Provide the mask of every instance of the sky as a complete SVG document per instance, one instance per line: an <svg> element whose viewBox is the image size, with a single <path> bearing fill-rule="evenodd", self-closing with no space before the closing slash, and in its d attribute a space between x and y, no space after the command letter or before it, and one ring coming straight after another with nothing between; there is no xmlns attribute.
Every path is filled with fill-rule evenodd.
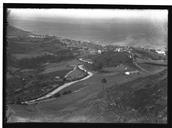
<svg viewBox="0 0 172 128"><path fill-rule="evenodd" d="M129 19L133 19L137 18L153 20L158 20L160 21L167 20L167 10L142 10L116 9L9 9L10 11L10 17L15 19L18 18L16 19L38 20L38 18L45 18L43 19L50 18L59 18L57 17L63 18L82 19L109 19L116 18Z"/></svg>

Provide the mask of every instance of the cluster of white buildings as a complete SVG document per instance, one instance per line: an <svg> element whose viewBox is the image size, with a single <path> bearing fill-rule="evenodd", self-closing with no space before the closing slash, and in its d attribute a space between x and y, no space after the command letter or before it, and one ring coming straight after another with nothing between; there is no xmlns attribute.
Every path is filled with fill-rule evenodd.
<svg viewBox="0 0 172 128"><path fill-rule="evenodd" d="M123 49L120 48L117 48L113 51L118 52L119 52Z"/></svg>
<svg viewBox="0 0 172 128"><path fill-rule="evenodd" d="M37 35L33 34L35 35L30 35L27 37L36 38L45 38L47 36L45 35Z"/></svg>
<svg viewBox="0 0 172 128"><path fill-rule="evenodd" d="M129 53L131 53L131 49L128 47L120 47L122 48L118 47L120 48L115 48L114 51L116 52L120 52L125 51Z"/></svg>
<svg viewBox="0 0 172 128"><path fill-rule="evenodd" d="M161 49L157 49L156 51L159 55L160 54L166 55L165 51Z"/></svg>

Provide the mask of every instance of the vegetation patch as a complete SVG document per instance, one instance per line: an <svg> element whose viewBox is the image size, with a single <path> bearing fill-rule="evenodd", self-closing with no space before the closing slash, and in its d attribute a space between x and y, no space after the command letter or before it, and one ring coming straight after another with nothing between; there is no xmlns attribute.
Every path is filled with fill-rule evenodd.
<svg viewBox="0 0 172 128"><path fill-rule="evenodd" d="M105 116L107 112L111 112L120 117L119 123L121 120L125 122L130 122L131 120L134 122L138 122L136 121L142 122L146 122L153 123L157 122L158 123L164 123L168 120L166 120L167 116L167 75L165 78L164 76L166 73L166 69L162 72L158 73L158 74L143 78L140 78L130 82L121 85L117 85L107 89L102 93L97 96L102 97L106 103L105 106L106 111L104 111ZM138 80L139 81L145 81L140 84L139 84ZM156 81L152 81L152 79L156 79ZM113 118L110 119L113 120Z"/></svg>

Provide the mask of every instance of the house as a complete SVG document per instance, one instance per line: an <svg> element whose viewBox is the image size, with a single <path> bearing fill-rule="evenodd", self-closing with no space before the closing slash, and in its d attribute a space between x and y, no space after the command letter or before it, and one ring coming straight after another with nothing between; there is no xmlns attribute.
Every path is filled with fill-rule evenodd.
<svg viewBox="0 0 172 128"><path fill-rule="evenodd" d="M121 48L117 48L113 51L118 52L122 51L121 50Z"/></svg>
<svg viewBox="0 0 172 128"><path fill-rule="evenodd" d="M100 54L103 52L100 50L97 51L99 55Z"/></svg>
<svg viewBox="0 0 172 128"><path fill-rule="evenodd" d="M139 71L137 70L135 71L127 71L126 70L125 75L136 74L134 73L139 73Z"/></svg>

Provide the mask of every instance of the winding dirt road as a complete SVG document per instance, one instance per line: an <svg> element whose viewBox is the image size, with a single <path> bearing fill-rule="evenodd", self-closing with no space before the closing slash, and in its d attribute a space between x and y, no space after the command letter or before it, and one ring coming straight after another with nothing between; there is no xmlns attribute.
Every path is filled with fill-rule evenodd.
<svg viewBox="0 0 172 128"><path fill-rule="evenodd" d="M67 87L72 85L73 84L87 79L93 76L93 73L88 71L84 68L84 65L79 65L77 66L74 67L74 70L72 70L73 72L76 68L77 67L81 70L82 70L88 74L87 76L81 79L66 83L52 91L47 94L46 95L36 99L28 101L23 102L23 103L28 104L32 104L37 102L38 101L46 99L54 95L63 89Z"/></svg>

